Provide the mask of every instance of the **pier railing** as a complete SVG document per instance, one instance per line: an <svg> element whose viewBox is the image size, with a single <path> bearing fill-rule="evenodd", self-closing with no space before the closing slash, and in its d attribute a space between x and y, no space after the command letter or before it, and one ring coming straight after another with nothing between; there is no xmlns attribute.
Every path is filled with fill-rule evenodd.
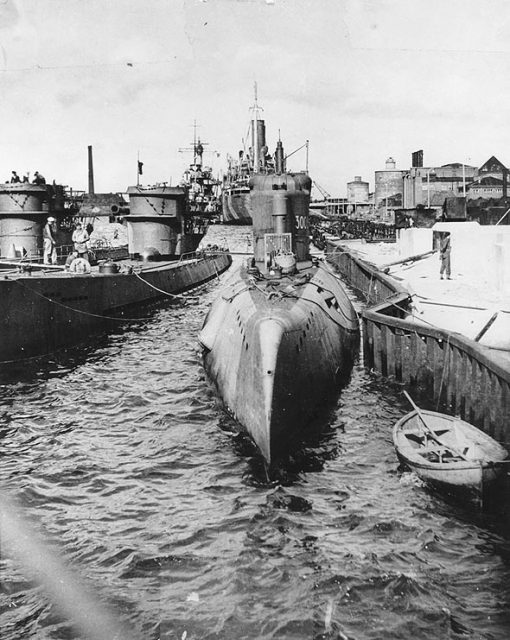
<svg viewBox="0 0 510 640"><path fill-rule="evenodd" d="M407 314L410 302L409 294L400 294L384 302L367 309L362 313L363 333L363 349L365 366L397 382L403 383L434 400L435 404L479 427L500 441L510 441L510 370L498 356L498 352L483 346L459 334L431 326L420 324L415 320L402 317Z"/></svg>
<svg viewBox="0 0 510 640"><path fill-rule="evenodd" d="M420 318L413 318L412 296L403 286L377 269L332 243L328 243L327 251L328 259L337 269L343 277L368 303L362 314L363 354L365 366L383 376L415 389L417 393L434 402L435 408L460 417L480 428L501 442L510 443L510 354L486 347L458 333L436 327Z"/></svg>
<svg viewBox="0 0 510 640"><path fill-rule="evenodd" d="M327 242L326 249L327 260L334 265L339 273L344 277L352 288L371 305L380 302L397 293L407 293L404 287L400 286L394 279L381 272L378 268L354 256L343 247L331 242Z"/></svg>

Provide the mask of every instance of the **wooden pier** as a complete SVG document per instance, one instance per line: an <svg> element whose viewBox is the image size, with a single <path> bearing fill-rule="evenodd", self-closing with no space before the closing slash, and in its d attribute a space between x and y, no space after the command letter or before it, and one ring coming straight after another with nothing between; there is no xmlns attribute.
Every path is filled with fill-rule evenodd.
<svg viewBox="0 0 510 640"><path fill-rule="evenodd" d="M381 375L414 389L416 393L452 415L457 415L504 443L510 442L510 354L485 347L461 334L438 328L423 321L418 322L409 318L412 308L412 297L404 287L375 267L358 258L332 242L327 242L327 258L350 285L368 304L362 315L364 365Z"/></svg>

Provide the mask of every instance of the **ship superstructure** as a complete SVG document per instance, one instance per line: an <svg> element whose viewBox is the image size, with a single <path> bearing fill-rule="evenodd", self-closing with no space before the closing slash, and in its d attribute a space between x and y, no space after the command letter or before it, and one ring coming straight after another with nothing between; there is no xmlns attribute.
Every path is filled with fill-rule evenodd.
<svg viewBox="0 0 510 640"><path fill-rule="evenodd" d="M206 142L202 142L196 132L197 126L195 121L194 126L194 138L191 147L186 149L180 149L181 152L187 151L193 153L193 161L185 171L180 184L186 190L190 212L195 216L200 215L213 222L218 220L221 213L220 180L214 177L213 170L211 166L204 165L203 160Z"/></svg>
<svg viewBox="0 0 510 640"><path fill-rule="evenodd" d="M274 173L274 160L268 152L268 147L266 141L266 134L265 121L259 116L262 109L258 104L256 83L255 86L255 96L250 123L248 137L251 143L247 148L243 141L243 148L238 153L237 157L228 156L228 166L223 178L222 195L222 219L224 224L243 224L247 225L252 223L252 212L250 200L249 178L256 174L267 174Z"/></svg>

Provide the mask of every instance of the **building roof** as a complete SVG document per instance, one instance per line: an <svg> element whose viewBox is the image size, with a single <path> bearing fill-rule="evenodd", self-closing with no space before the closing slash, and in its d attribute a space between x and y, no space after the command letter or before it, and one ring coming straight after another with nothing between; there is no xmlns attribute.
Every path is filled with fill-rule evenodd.
<svg viewBox="0 0 510 640"><path fill-rule="evenodd" d="M495 156L491 156L479 169L479 173L497 172L501 172L508 169L500 162Z"/></svg>
<svg viewBox="0 0 510 640"><path fill-rule="evenodd" d="M464 163L460 163L457 162L453 163L449 163L441 166L440 168L449 168L460 169L463 167L466 169L476 169L476 167Z"/></svg>
<svg viewBox="0 0 510 640"><path fill-rule="evenodd" d="M432 174L431 172L429 180L431 183L434 182L462 182L464 178L463 177L462 175L456 176L437 176L437 174Z"/></svg>
<svg viewBox="0 0 510 640"><path fill-rule="evenodd" d="M472 182L467 187L470 188L481 186L503 186L503 180L492 176L486 176Z"/></svg>

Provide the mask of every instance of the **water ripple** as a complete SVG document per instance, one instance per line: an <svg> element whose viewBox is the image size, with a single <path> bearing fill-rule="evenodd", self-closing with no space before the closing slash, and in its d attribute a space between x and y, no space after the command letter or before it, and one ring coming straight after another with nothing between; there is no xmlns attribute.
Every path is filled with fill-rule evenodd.
<svg viewBox="0 0 510 640"><path fill-rule="evenodd" d="M270 480L255 448L222 409L203 373L196 337L209 304L219 289L215 281L204 288L200 303L187 307L164 305L141 314L142 320L97 338L94 345L61 353L48 361L2 374L0 389L0 483L6 492L16 497L23 512L50 545L119 617L144 639L279 639L448 639L461 638L501 640L510 636L510 528L506 503L481 514L464 504L453 504L427 490L413 475L400 469L393 450L390 428L407 411L399 387L370 375L358 361L336 405L325 418L323 430L285 461ZM0 558L0 619L3 640L79 638L39 589L27 579L13 558ZM210 232L229 236L233 250L242 244L248 230L217 228Z"/></svg>

